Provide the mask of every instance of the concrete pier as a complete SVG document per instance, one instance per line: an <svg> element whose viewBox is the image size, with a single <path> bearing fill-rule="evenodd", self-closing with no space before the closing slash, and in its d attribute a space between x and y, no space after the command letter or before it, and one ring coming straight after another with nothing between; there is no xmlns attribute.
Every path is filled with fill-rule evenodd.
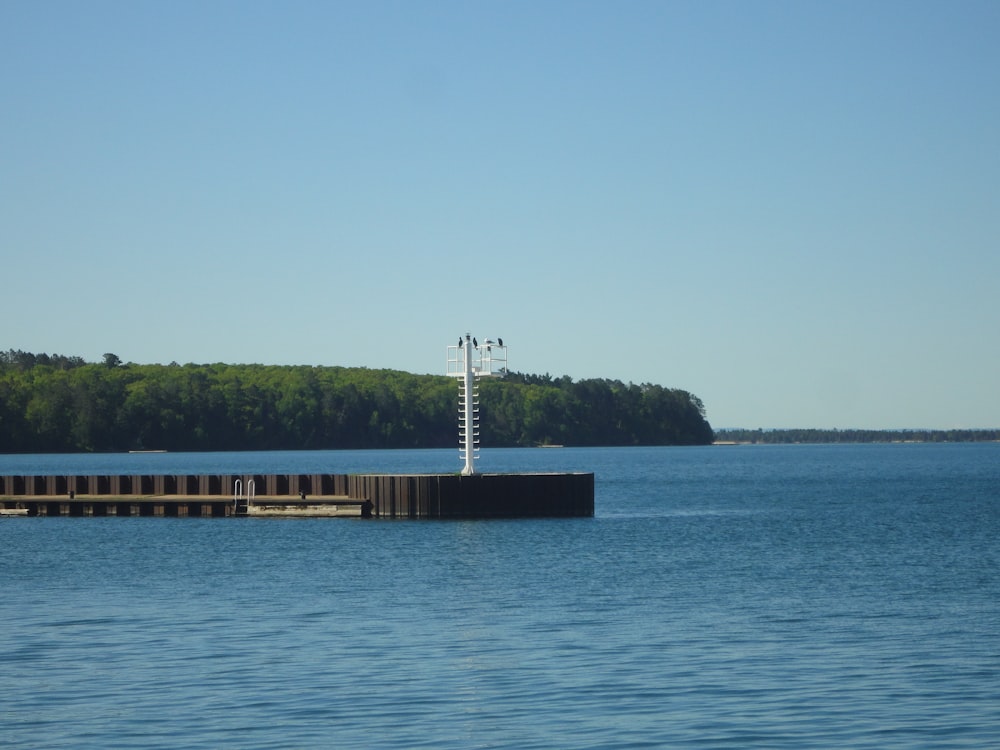
<svg viewBox="0 0 1000 750"><path fill-rule="evenodd" d="M0 476L0 515L58 516L254 517L331 516L370 516L378 518L455 518L592 517L594 512L594 477L592 473L526 474L431 474L409 475L362 474L147 475L83 476Z"/></svg>

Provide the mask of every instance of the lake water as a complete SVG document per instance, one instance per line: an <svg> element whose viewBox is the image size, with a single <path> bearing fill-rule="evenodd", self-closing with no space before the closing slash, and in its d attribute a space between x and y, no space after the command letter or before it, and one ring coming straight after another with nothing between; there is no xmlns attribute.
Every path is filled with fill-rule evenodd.
<svg viewBox="0 0 1000 750"><path fill-rule="evenodd" d="M0 686L0 745L6 748L830 748L979 748L1000 746L1000 444L946 445L750 446L683 448L483 450L482 471L594 471L597 513L589 519L463 521L326 519L0 518ZM83 474L458 471L457 451L350 452L89 456L0 456L0 474Z"/></svg>

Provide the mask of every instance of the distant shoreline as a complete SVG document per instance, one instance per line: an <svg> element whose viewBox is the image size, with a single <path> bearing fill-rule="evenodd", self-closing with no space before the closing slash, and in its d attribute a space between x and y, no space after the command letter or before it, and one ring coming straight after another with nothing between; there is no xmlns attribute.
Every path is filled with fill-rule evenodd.
<svg viewBox="0 0 1000 750"><path fill-rule="evenodd" d="M908 430L811 429L722 429L716 430L713 445L793 444L880 443L947 443L970 442L1000 442L1000 429Z"/></svg>

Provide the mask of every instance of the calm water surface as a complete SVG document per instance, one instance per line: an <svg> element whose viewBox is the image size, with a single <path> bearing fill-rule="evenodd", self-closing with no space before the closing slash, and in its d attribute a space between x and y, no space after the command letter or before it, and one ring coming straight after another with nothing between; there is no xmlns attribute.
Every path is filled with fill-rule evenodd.
<svg viewBox="0 0 1000 750"><path fill-rule="evenodd" d="M0 746L16 748L420 748L846 748L983 748L1000 744L1000 444L518 450L483 452L483 471L587 470L596 473L596 516L592 519L458 522L322 519L0 518L0 620L5 624L0 646ZM0 456L0 474L43 473L436 472L460 469L455 451L100 455L96 456Z"/></svg>

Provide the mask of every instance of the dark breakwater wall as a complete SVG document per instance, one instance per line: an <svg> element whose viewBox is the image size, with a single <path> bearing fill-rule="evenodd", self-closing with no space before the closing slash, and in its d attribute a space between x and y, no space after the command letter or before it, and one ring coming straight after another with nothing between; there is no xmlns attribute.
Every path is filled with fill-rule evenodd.
<svg viewBox="0 0 1000 750"><path fill-rule="evenodd" d="M284 474L208 475L180 475L102 475L80 476L49 475L39 476L0 476L0 497L13 496L60 496L69 494L98 496L161 495L234 495L237 480L244 489L251 480L258 495L297 495L301 492L318 495L342 495L347 493L347 474L329 474L291 475Z"/></svg>
<svg viewBox="0 0 1000 750"><path fill-rule="evenodd" d="M192 516L221 517L244 514L246 505L235 501L237 493L245 498L253 487L251 502L300 497L299 505L372 502L373 516L385 518L473 518L588 517L594 515L594 475L590 473L563 474L395 475L369 474L352 475L340 474L190 475L0 476L0 510L26 511L28 515L57 515L80 516L105 515Z"/></svg>
<svg viewBox="0 0 1000 750"><path fill-rule="evenodd" d="M568 474L479 474L470 476L452 475L349 475L348 497L371 499L377 515L394 518L510 518L533 517L588 517L594 515L594 475L590 473Z"/></svg>

